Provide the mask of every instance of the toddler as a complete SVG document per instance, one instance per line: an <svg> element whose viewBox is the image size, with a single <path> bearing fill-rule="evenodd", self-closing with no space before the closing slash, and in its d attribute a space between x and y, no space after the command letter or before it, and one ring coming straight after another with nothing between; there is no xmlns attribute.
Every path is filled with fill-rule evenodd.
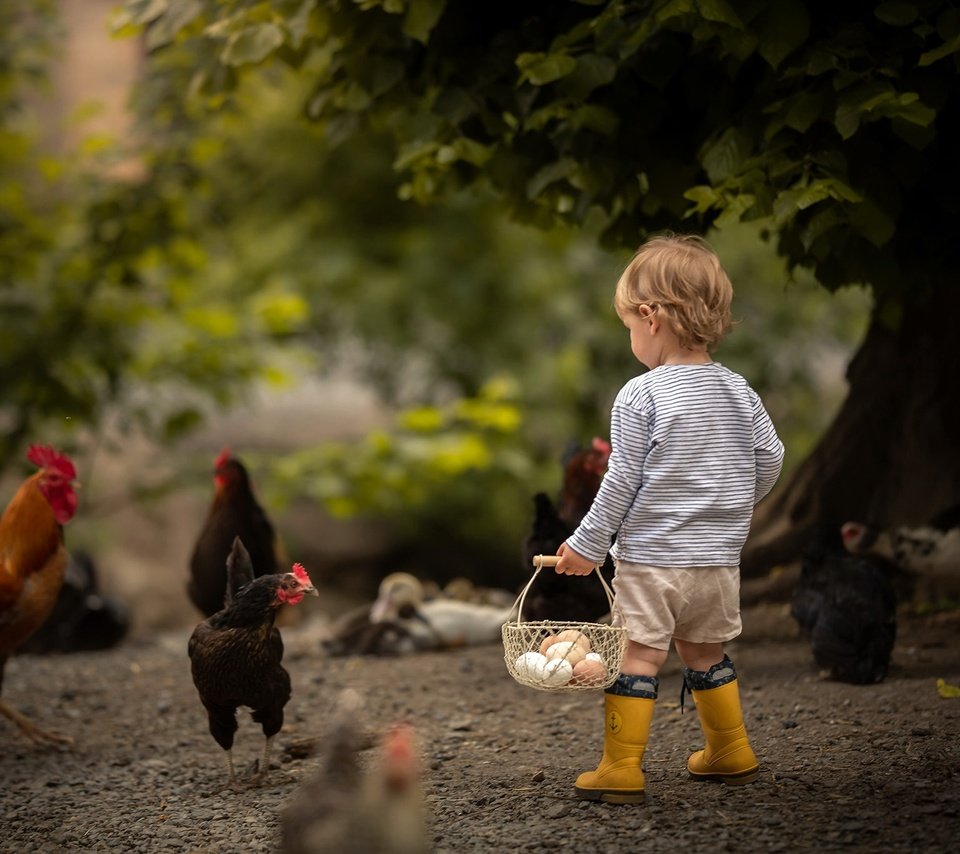
<svg viewBox="0 0 960 854"><path fill-rule="evenodd" d="M650 370L626 383L613 403L610 433L612 448L606 475L589 512L559 551L558 574L587 575L611 553L616 561L614 588L629 637L619 679L606 691L604 753L597 769L580 774L575 785L578 797L615 803L635 803L643 798L645 783L641 765L658 689L658 674L672 642L683 664L685 684L694 698L706 745L688 758L688 770L693 779L743 785L758 777L758 764L744 727L735 668L722 646L740 634L739 563L755 505L773 488L781 470L784 448L759 398L743 377L712 360L710 352L730 327L731 284L715 253L700 237L668 235L649 239L635 254L617 284L614 307L630 334L631 353Z"/></svg>

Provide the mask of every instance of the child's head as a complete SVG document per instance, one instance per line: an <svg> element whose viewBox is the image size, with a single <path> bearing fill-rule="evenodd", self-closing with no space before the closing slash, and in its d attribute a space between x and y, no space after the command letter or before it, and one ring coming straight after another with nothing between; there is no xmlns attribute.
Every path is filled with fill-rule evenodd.
<svg viewBox="0 0 960 854"><path fill-rule="evenodd" d="M614 302L617 313L622 318L639 311L642 305L658 312L662 322L669 323L683 348L704 347L710 349L719 343L731 325L732 285L717 256L705 241L698 236L669 234L651 238L642 245L625 269L617 285Z"/></svg>

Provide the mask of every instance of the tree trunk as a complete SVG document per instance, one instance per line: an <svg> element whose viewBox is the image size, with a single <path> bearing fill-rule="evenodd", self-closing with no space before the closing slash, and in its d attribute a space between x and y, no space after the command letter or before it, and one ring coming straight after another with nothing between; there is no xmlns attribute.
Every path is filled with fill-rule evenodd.
<svg viewBox="0 0 960 854"><path fill-rule="evenodd" d="M928 523L933 516L960 501L960 348L955 340L960 324L960 289L944 287L927 298L915 297L902 306L898 321L884 323L876 310L864 341L848 368L849 394L834 421L808 458L759 505L741 563L744 577L754 577L798 559L815 523L839 525L848 520L864 521L882 527Z"/></svg>

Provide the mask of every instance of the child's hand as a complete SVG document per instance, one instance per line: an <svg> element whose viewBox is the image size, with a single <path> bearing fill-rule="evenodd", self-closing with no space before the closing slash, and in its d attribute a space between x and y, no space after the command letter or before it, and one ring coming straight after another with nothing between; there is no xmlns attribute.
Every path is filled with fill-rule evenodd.
<svg viewBox="0 0 960 854"><path fill-rule="evenodd" d="M558 550L557 555L561 558L555 568L555 572L559 574L584 576L592 572L596 565L563 543Z"/></svg>

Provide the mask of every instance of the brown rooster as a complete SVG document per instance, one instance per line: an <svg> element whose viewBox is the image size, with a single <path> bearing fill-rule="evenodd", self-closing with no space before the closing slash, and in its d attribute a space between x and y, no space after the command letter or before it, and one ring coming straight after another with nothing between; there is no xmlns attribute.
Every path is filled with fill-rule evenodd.
<svg viewBox="0 0 960 854"><path fill-rule="evenodd" d="M257 777L262 780L267 771L271 741L283 724L285 706L292 694L289 675L282 665L283 644L280 632L274 625L276 612L283 604L296 605L307 595L319 595L302 565L294 564L290 573L263 575L243 584L253 574L249 556L239 539L235 539L230 558L230 578L227 607L197 625L187 645L193 681L208 715L210 733L227 754L230 785L236 781L231 748L237 728L236 712L241 705L249 708L254 721L261 725L266 740Z"/></svg>
<svg viewBox="0 0 960 854"><path fill-rule="evenodd" d="M0 519L0 687L6 661L12 651L44 623L55 603L62 584L69 556L64 545L62 526L73 517L77 506L75 466L69 458L50 447L34 445L28 449L27 459L41 469L22 483ZM72 739L39 728L23 715L0 701L0 713L16 724L25 735L34 741L56 744L70 744Z"/></svg>
<svg viewBox="0 0 960 854"><path fill-rule="evenodd" d="M214 460L214 495L205 521L194 547L190 561L190 578L186 589L191 601L207 618L224 608L224 598L227 580L226 562L235 537L240 537L249 554L255 576L279 573L281 565L277 537L268 516L255 497L248 471L240 460L225 449Z"/></svg>

